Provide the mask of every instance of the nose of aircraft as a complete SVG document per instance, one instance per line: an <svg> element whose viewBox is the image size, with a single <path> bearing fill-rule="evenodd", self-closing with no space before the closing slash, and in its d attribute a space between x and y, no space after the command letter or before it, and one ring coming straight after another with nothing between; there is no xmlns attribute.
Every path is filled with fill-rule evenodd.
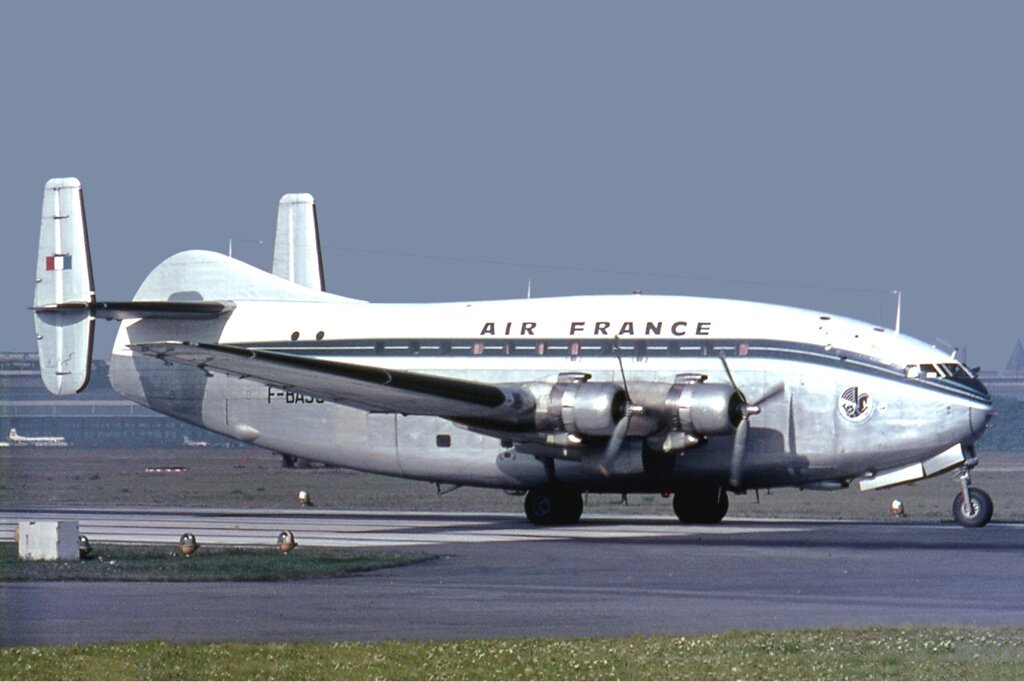
<svg viewBox="0 0 1024 682"><path fill-rule="evenodd" d="M993 416L991 407L987 406L983 407L979 406L969 408L969 416L971 432L977 438L981 436L987 428Z"/></svg>

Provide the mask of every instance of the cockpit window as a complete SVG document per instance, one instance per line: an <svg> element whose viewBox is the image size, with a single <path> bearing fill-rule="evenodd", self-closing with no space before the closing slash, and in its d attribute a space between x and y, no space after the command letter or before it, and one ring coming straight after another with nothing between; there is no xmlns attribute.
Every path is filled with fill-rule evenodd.
<svg viewBox="0 0 1024 682"><path fill-rule="evenodd" d="M973 379L974 377L970 371L960 363L955 362L953 363L925 363L918 365L908 365L906 368L906 376L909 378L915 378L930 379L934 380L947 378L956 380L959 379Z"/></svg>
<svg viewBox="0 0 1024 682"><path fill-rule="evenodd" d="M950 378L959 379L967 379L974 378L973 374L963 365L959 363L949 363L941 365L941 366Z"/></svg>

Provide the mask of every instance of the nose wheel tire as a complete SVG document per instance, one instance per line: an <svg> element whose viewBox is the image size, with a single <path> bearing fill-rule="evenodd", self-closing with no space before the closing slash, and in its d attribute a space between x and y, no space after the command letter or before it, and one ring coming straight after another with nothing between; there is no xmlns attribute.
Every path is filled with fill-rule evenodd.
<svg viewBox="0 0 1024 682"><path fill-rule="evenodd" d="M991 520L993 513L993 503L989 495L983 490L971 487L969 491L969 504L965 504L963 492L957 494L953 501L952 510L954 519L964 527L983 527Z"/></svg>
<svg viewBox="0 0 1024 682"><path fill-rule="evenodd" d="M712 524L719 523L726 515L729 505L728 495L723 488L716 486L687 489L676 492L673 499L673 508L680 521L687 524Z"/></svg>
<svg viewBox="0 0 1024 682"><path fill-rule="evenodd" d="M569 487L552 484L544 484L531 489L525 498L524 505L527 517L534 525L569 525L578 522L582 514L583 508L583 501L581 493L577 490Z"/></svg>

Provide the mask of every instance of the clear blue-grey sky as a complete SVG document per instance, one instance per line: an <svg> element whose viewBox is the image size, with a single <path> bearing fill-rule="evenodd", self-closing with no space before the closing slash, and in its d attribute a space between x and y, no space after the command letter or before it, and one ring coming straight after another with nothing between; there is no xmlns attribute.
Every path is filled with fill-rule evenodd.
<svg viewBox="0 0 1024 682"><path fill-rule="evenodd" d="M647 292L746 298L815 308L892 325L895 288L904 291L904 332L967 347L971 364L1000 369L1024 328L1019 306L1024 141L1023 4L922 2L498 3L11 2L0 5L0 183L2 350L34 348L30 306L42 188L48 177L74 175L84 182L98 296L110 300L128 299L154 264L188 247L225 251L230 237L242 259L269 268L277 198L285 192L311 192L318 202L329 290L374 301L427 301L519 297L532 277L534 295ZM115 325L100 322L96 353L106 357Z"/></svg>

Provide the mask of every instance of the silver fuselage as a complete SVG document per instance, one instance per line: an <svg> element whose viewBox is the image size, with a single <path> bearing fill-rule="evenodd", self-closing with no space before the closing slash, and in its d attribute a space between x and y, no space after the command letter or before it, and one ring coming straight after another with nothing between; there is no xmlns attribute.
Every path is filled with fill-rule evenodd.
<svg viewBox="0 0 1024 682"><path fill-rule="evenodd" d="M913 338L861 322L783 306L704 298L648 296L595 296L445 304L369 304L318 293L316 301L239 300L230 316L216 321L132 320L122 323L111 363L111 383L123 396L160 412L271 450L369 472L447 483L526 490L553 477L594 491L670 491L695 480L722 483L728 479L732 437L715 435L697 447L667 454L645 446L642 438L629 438L615 476L602 475L587 463L587 449L600 450L601 442L543 458L511 436L441 418L366 411L268 387L257 381L214 374L133 353L128 344L187 339L506 385L554 381L560 372L588 373L593 381L620 382L619 357L631 392L639 396L684 374L706 375L709 382L728 383L719 354L726 357L737 384L751 400L779 383L786 388L750 419L744 487L844 485L854 478L926 460L955 446L973 444L987 424L992 404L982 384L968 375L940 370L958 365L949 355Z"/></svg>

